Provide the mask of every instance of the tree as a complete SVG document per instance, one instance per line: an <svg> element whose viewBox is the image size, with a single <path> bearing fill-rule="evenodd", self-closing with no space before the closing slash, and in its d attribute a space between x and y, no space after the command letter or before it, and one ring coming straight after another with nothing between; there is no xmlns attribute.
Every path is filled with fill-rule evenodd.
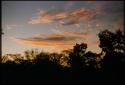
<svg viewBox="0 0 125 85"><path fill-rule="evenodd" d="M69 56L73 51L73 49L69 49L67 50L63 50L61 54L62 54L61 58L60 59L60 64L64 67L71 67L70 62L69 64L70 57Z"/></svg>
<svg viewBox="0 0 125 85"><path fill-rule="evenodd" d="M37 49L33 50L32 48L32 50L28 50L24 51L24 56L28 61L29 59L29 61L34 59L39 53Z"/></svg>
<svg viewBox="0 0 125 85"><path fill-rule="evenodd" d="M83 56L86 50L87 46L87 44L85 43L81 43L83 44L76 44L73 49L73 52L69 54L70 58L70 61L69 61L71 65L71 67L77 70L78 70L82 69L83 65Z"/></svg>
<svg viewBox="0 0 125 85"><path fill-rule="evenodd" d="M125 43L124 36L120 30L117 30L116 33L113 33L107 30L103 30L105 31L100 32L98 36L99 36L100 41L100 45L98 45L102 48L102 52L105 52L106 56L105 54L103 61L104 69L108 70L109 71L114 71L118 70L119 67L121 67L122 60L124 60L125 58L125 57L123 57L125 54L125 50L124 52L125 48Z"/></svg>
<svg viewBox="0 0 125 85"><path fill-rule="evenodd" d="M59 64L60 58L63 56L60 54L56 53L53 53L49 54L49 60Z"/></svg>
<svg viewBox="0 0 125 85"><path fill-rule="evenodd" d="M97 54L90 51L89 50L86 54L85 52L83 59L84 57L84 69L86 69L88 71L92 71L99 70L101 67L101 63L100 65L101 60L100 56Z"/></svg>
<svg viewBox="0 0 125 85"><path fill-rule="evenodd" d="M113 46L115 39L114 41L115 37L115 34L107 30L105 30L103 31L98 34L100 42L100 43L99 47L103 49L101 50L107 53L110 52L112 52L114 50Z"/></svg>
<svg viewBox="0 0 125 85"><path fill-rule="evenodd" d="M44 62L40 62L43 60L47 62L49 61L49 54L45 52L39 52L41 53L37 54L33 61L35 61L33 62L38 64L39 62L39 64Z"/></svg>
<svg viewBox="0 0 125 85"><path fill-rule="evenodd" d="M99 47L100 47L103 49L101 50L107 53L112 52L118 52L119 51L120 53L120 50L123 54L125 49L124 46L125 48L125 41L124 36L120 30L117 30L116 33L113 33L107 30L103 30L105 31L100 32L98 36L99 36L100 43Z"/></svg>

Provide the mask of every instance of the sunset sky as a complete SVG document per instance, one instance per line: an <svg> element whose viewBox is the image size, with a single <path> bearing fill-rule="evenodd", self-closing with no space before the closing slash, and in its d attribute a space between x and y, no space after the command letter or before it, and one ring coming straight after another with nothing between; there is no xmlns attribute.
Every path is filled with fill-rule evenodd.
<svg viewBox="0 0 125 85"><path fill-rule="evenodd" d="M107 29L113 32L118 29L124 30L123 29L123 21L124 17L123 10L123 1L72 1L2 1L2 29L4 33L4 35L2 35L2 54L13 53L21 53L26 50L29 49L37 49L49 52L60 52L60 51L72 48L76 43L81 43L83 42L88 44L88 46L87 50L89 50L98 53L100 52L100 48L98 46L99 42L97 34L102 30Z"/></svg>

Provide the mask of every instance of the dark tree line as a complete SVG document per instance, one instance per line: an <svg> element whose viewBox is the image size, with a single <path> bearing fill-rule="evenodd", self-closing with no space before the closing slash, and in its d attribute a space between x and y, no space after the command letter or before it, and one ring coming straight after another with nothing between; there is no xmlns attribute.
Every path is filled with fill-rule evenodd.
<svg viewBox="0 0 125 85"><path fill-rule="evenodd" d="M44 83L71 82L71 83L76 82L120 82L124 81L124 75L125 69L124 71L125 59L125 43L124 34L119 30L114 33L107 30L101 31L98 35L100 43L99 46L101 49L101 53L97 54L90 51L87 52L86 50L87 48L87 44L85 43L77 44L72 48L74 49L66 50L59 54L57 53L50 53L42 52L38 53L37 51L25 51L25 56L28 58L26 59L18 59L18 58L14 61L8 61L4 63L1 64L3 72L2 74L3 82L4 83L19 83L23 82L34 83ZM33 59L30 58L32 57Z"/></svg>

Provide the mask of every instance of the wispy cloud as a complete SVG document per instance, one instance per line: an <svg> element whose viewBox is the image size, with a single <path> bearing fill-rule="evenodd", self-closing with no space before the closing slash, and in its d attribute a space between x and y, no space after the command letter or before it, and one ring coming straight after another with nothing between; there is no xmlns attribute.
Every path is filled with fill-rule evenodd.
<svg viewBox="0 0 125 85"><path fill-rule="evenodd" d="M63 45L72 45L76 42L73 41L80 39L84 39L89 38L93 35L86 33L72 32L62 32L64 33L53 34L49 35L41 34L26 38L16 38L14 39L18 42L29 44L40 45L45 45L43 46L47 45L45 46L49 45L52 46L50 45L54 46Z"/></svg>
<svg viewBox="0 0 125 85"><path fill-rule="evenodd" d="M31 24L35 24L46 23L59 22L60 24L67 25L77 24L83 20L87 21L93 19L96 15L101 13L99 9L101 8L99 7L98 7L94 9L86 8L81 8L71 11L66 11L62 10L58 11L55 10L43 11L42 12L40 11L39 15L36 16L32 18L31 19L29 22Z"/></svg>
<svg viewBox="0 0 125 85"><path fill-rule="evenodd" d="M46 11L40 10L38 14L37 15L37 16L30 18L32 19L28 22L31 24L36 24L45 23L49 23L63 19L67 17L67 13L65 12L61 12L61 10L50 10Z"/></svg>
<svg viewBox="0 0 125 85"><path fill-rule="evenodd" d="M85 40L93 37L93 35L88 33L74 32L60 32L53 34L48 34L50 35L46 34L40 34L25 38L11 38L11 39L20 44L22 44L34 46L42 46L40 47L44 46L48 46L46 47L50 46L51 48L52 49L47 50L53 52L53 51L57 52L61 52L63 50L72 48L74 44L75 45L77 43L79 43L79 40L84 40L85 42ZM55 49L57 50L54 50Z"/></svg>

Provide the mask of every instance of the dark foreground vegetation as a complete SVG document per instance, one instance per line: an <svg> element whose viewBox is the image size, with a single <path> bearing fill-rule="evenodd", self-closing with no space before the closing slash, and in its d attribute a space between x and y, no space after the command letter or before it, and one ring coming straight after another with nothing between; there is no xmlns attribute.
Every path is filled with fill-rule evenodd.
<svg viewBox="0 0 125 85"><path fill-rule="evenodd" d="M25 51L25 55L26 59L22 59L17 57L14 61L7 61L3 63L1 63L2 71L2 82L5 84L12 84L17 83L15 84L22 83L20 84L27 83L35 83L33 84L42 83L99 83L97 82L105 83L110 82L115 83L119 83L124 82L125 78L125 69L124 71L125 65L125 43L124 34L119 30L115 32L117 33L113 33L107 30L100 32L98 35L100 43L99 46L102 50L99 54L88 51L86 52L87 47L87 43L77 44L73 47L73 49L63 51L62 53L51 53L41 52L37 52L33 50L29 51Z"/></svg>

